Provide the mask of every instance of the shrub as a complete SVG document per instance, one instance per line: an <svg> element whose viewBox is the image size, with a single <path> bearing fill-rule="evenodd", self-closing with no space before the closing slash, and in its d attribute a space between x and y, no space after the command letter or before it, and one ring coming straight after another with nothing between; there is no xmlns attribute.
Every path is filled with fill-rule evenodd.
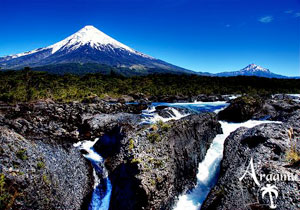
<svg viewBox="0 0 300 210"><path fill-rule="evenodd" d="M42 177L44 183L48 185L50 184L50 181L47 175L44 174Z"/></svg>
<svg viewBox="0 0 300 210"><path fill-rule="evenodd" d="M155 168L159 168L163 166L164 164L162 160L155 160L154 162L154 166Z"/></svg>
<svg viewBox="0 0 300 210"><path fill-rule="evenodd" d="M142 162L142 160L138 158L133 158L131 161L132 164L137 163L137 164Z"/></svg>
<svg viewBox="0 0 300 210"><path fill-rule="evenodd" d="M299 161L300 161L300 156L297 151L293 148L292 148L286 152L286 160L292 163L293 164Z"/></svg>
<svg viewBox="0 0 300 210"><path fill-rule="evenodd" d="M4 174L0 174L0 209L6 209L6 208L9 203L9 200L10 202L12 196L11 195L8 191L8 189L6 187L5 176Z"/></svg>
<svg viewBox="0 0 300 210"><path fill-rule="evenodd" d="M159 142L161 139L160 135L157 133L150 133L150 135L149 133L147 137L148 139L151 143Z"/></svg>
<svg viewBox="0 0 300 210"><path fill-rule="evenodd" d="M150 179L150 182L152 186L155 186L156 185L156 181L154 179Z"/></svg>
<svg viewBox="0 0 300 210"><path fill-rule="evenodd" d="M298 151L297 150L297 144L296 140L294 143L294 135L293 128L290 128L288 131L288 135L291 145L290 144L290 148L287 152L286 150L286 160L292 164L296 163L300 161L300 155Z"/></svg>
<svg viewBox="0 0 300 210"><path fill-rule="evenodd" d="M19 159L23 160L27 160L28 158L26 154L26 149L21 149L17 151L16 155Z"/></svg>
<svg viewBox="0 0 300 210"><path fill-rule="evenodd" d="M158 126L155 124L154 123L151 127L152 132L153 131L157 131L158 130Z"/></svg>
<svg viewBox="0 0 300 210"><path fill-rule="evenodd" d="M40 160L37 164L37 168L40 169L45 168L45 163L41 161Z"/></svg>
<svg viewBox="0 0 300 210"><path fill-rule="evenodd" d="M131 138L129 141L129 148L128 146L129 150L131 150L135 147L134 142L135 141Z"/></svg>
<svg viewBox="0 0 300 210"><path fill-rule="evenodd" d="M171 127L171 125L166 123L162 123L161 128L161 130L167 132Z"/></svg>

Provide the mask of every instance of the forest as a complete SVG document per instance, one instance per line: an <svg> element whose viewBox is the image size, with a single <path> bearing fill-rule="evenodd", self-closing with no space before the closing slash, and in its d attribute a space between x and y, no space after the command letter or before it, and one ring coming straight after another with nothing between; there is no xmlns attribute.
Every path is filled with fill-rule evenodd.
<svg viewBox="0 0 300 210"><path fill-rule="evenodd" d="M33 71L26 67L24 70L12 71L0 71L0 101L9 103L26 102L42 99L51 99L57 102L65 102L77 100L81 101L88 97L97 96L100 98L108 95L112 97L117 97L123 95L139 94L141 93L147 96L173 96L177 95L190 96L195 96L201 94L213 95L214 94L242 94L244 93L265 95L279 93L300 93L300 79L274 79L258 77L236 76L238 77L216 77L182 74L183 75L173 74L152 74L144 76L135 76L127 77L112 71L108 74L94 73L82 75L68 74L60 75L37 71Z"/></svg>

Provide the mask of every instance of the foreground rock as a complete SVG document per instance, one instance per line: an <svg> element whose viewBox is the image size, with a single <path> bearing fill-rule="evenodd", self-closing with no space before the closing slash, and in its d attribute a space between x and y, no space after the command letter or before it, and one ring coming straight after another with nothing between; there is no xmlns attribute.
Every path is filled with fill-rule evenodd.
<svg viewBox="0 0 300 210"><path fill-rule="evenodd" d="M265 100L263 107L257 112L253 115L254 120L255 119L266 119L273 120L282 121L286 122L287 121L293 116L295 111L300 110L300 102L297 100L293 100L293 98L285 97L282 98L284 99L278 99L276 98L280 96L279 95L274 98L272 98Z"/></svg>
<svg viewBox="0 0 300 210"><path fill-rule="evenodd" d="M285 124L262 124L251 129L241 128L232 133L225 141L224 156L221 166L220 176L217 184L210 193L201 209L238 209L242 210L251 209L269 209L271 202L268 192L262 199L262 189L268 184L275 185L278 189L278 198L276 199L274 194L272 194L274 204L277 205L277 209L300 209L300 182L299 163L300 159L294 156L294 161L290 157L292 148L299 152L300 150L300 142L296 140L300 138L300 129L299 125L300 111L295 111ZM243 176L252 156L254 165L260 186L257 185L249 174L241 181L238 180ZM290 181L278 180L279 175L293 175L295 181ZM270 181L265 178L260 179L260 174L279 174L274 179ZM290 140L288 131L292 126L294 134ZM293 162L287 162L288 159Z"/></svg>
<svg viewBox="0 0 300 210"><path fill-rule="evenodd" d="M81 154L79 150L73 147L74 142L101 137L94 148L105 158L105 165L109 172L109 176L113 186L110 209L171 209L175 199L179 194L192 188L196 182L197 166L204 157L208 148L216 134L222 131L215 114L204 114L190 116L177 121L152 125L140 125L140 112L144 107L116 103L112 104L94 98L88 103L78 103L78 102L59 104L49 100L28 104L10 105L0 104L0 182L4 183L4 196L6 202L1 204L1 208L23 209L86 209L90 202L93 189L94 179L91 165ZM160 111L162 115L175 114L162 107ZM183 113L187 110L176 110Z"/></svg>
<svg viewBox="0 0 300 210"><path fill-rule="evenodd" d="M93 189L94 179L91 165L82 155L79 150L73 147L73 143L83 140L93 138L101 133L98 128L102 126L102 132L109 128L110 123L116 124L120 121L128 121L132 118L136 120L138 115L134 114L120 113L121 112L139 113L140 107L135 107L130 105L106 103L102 101L93 103L78 103L78 102L59 104L49 100L34 103L14 105L0 104L0 182L3 183L3 190L1 187L0 205L0 209L87 209L90 202ZM91 132L85 132L91 129Z"/></svg>
<svg viewBox="0 0 300 210"><path fill-rule="evenodd" d="M77 142L81 139L87 139L90 137L85 135L84 131L85 121L95 115L126 113L138 114L148 106L136 105L112 104L102 101L91 103L81 103L77 102L67 103L56 103L50 100L40 101L35 103L25 104L19 104L12 106L0 103L0 125L7 126L25 137L33 139L39 139L43 138L43 141L52 142L60 142L64 144Z"/></svg>
<svg viewBox="0 0 300 210"><path fill-rule="evenodd" d="M170 209L174 203L175 198L181 193L193 187L196 182L196 176L198 164L205 156L207 150L216 134L221 132L220 124L217 122L215 114L207 114L193 115L180 120L167 123L161 123L151 126L143 126L133 127L129 125L116 126L109 132L102 136L95 146L96 150L106 159L105 164L109 172L109 176L112 182L113 190L110 205L110 209Z"/></svg>
<svg viewBox="0 0 300 210"><path fill-rule="evenodd" d="M299 100L295 100L295 98L284 95L276 95L273 97L249 96L246 95L233 100L232 100L230 105L225 109L221 111L218 116L220 120L223 120L231 122L242 122L246 121L250 119L259 119L257 120L265 119L277 121L287 121L293 114L293 112L300 109L300 104Z"/></svg>
<svg viewBox="0 0 300 210"><path fill-rule="evenodd" d="M4 189L1 188L1 197L5 195L5 199L1 201L1 209L79 209L86 208L91 198L93 179L91 176L92 170L86 161L79 152L74 148L70 148L66 149L59 145L49 144L45 143L41 140L31 141L16 133L16 132L5 127L0 127L0 160L1 164L0 171L3 177Z"/></svg>
<svg viewBox="0 0 300 210"><path fill-rule="evenodd" d="M232 122L241 122L246 121L252 118L254 114L258 112L263 106L263 100L261 97L255 96L243 96L238 98L231 101L231 103L226 109L219 112L219 119L222 120Z"/></svg>

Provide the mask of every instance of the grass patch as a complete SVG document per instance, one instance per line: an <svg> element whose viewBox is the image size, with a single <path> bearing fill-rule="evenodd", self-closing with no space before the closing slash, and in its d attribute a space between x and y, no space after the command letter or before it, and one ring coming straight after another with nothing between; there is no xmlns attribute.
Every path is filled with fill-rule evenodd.
<svg viewBox="0 0 300 210"><path fill-rule="evenodd" d="M0 174L0 209L6 209L7 205L9 204L9 200L10 200L12 196L11 195L8 191L5 180L5 176L4 174Z"/></svg>
<svg viewBox="0 0 300 210"><path fill-rule="evenodd" d="M15 199L21 194L11 185L7 184L7 181L4 174L1 173L0 176L0 209L13 209L10 207L12 207L15 201Z"/></svg>
<svg viewBox="0 0 300 210"><path fill-rule="evenodd" d="M37 164L37 168L40 169L46 168L45 167L45 163L43 161L39 161Z"/></svg>
<svg viewBox="0 0 300 210"><path fill-rule="evenodd" d="M50 181L47 175L44 174L42 177L44 183L48 185L50 185Z"/></svg>
<svg viewBox="0 0 300 210"><path fill-rule="evenodd" d="M300 156L298 152L293 149L290 149L290 150L286 152L286 159L287 161L292 163L292 164L297 162L300 161Z"/></svg>
<svg viewBox="0 0 300 210"><path fill-rule="evenodd" d="M159 134L157 133L149 133L147 137L150 142L153 143L161 141L161 138Z"/></svg>
<svg viewBox="0 0 300 210"><path fill-rule="evenodd" d="M19 159L23 160L23 161L28 159L28 156L26 154L26 149L21 149L17 151L16 155Z"/></svg>
<svg viewBox="0 0 300 210"><path fill-rule="evenodd" d="M296 164L294 163L300 162L300 154L298 150L297 152L297 143L295 139L294 141L294 135L293 128L291 128L288 130L288 134L290 142L291 146L290 144L290 149L286 151L286 160L292 164Z"/></svg>
<svg viewBox="0 0 300 210"><path fill-rule="evenodd" d="M129 144L128 149L130 150L134 149L135 145L134 144L134 140L132 138L129 140Z"/></svg>
<svg viewBox="0 0 300 210"><path fill-rule="evenodd" d="M159 129L165 132L167 132L171 127L171 125L167 123L165 123L161 120L157 122L157 127L158 125Z"/></svg>
<svg viewBox="0 0 300 210"><path fill-rule="evenodd" d="M136 163L137 164L142 162L142 160L138 158L133 158L131 161L132 164Z"/></svg>

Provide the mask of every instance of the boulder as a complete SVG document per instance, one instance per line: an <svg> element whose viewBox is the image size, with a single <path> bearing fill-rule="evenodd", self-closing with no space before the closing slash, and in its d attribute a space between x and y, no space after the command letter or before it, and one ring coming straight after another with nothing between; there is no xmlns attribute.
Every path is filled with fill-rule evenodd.
<svg viewBox="0 0 300 210"><path fill-rule="evenodd" d="M216 185L209 194L201 209L214 209L218 210L227 209L238 209L242 210L255 209L269 209L270 201L269 194L262 198L262 189L268 184L275 185L278 189L278 197L276 200L273 194L273 202L277 205L277 209L299 209L300 205L299 196L300 198L299 169L299 162L295 165L287 161L287 155L292 147L296 144L297 150L300 151L298 140L300 135L300 130L294 126L294 136L291 140L288 134L291 124L262 124L250 129L244 128L240 128L231 134L225 141L224 156L222 161L219 179ZM260 186L255 183L252 177L248 175L241 181L239 180L244 174L252 157L253 163ZM269 174L289 175L298 176L298 181L272 180L267 180L265 177Z"/></svg>
<svg viewBox="0 0 300 210"><path fill-rule="evenodd" d="M1 197L5 196L5 200L1 200L0 207L2 209L87 209L91 197L93 181L92 172L92 168L82 156L79 151L74 148L65 148L59 144L53 144L44 143L42 139L33 141L25 138L14 131L6 127L0 126L0 163L1 161L0 173L4 186L1 190Z"/></svg>
<svg viewBox="0 0 300 210"><path fill-rule="evenodd" d="M262 98L257 96L242 96L231 101L230 105L225 109L219 112L218 116L220 120L222 120L230 122L241 122L246 121L252 118L256 112L257 113L260 109L262 109L264 103Z"/></svg>

